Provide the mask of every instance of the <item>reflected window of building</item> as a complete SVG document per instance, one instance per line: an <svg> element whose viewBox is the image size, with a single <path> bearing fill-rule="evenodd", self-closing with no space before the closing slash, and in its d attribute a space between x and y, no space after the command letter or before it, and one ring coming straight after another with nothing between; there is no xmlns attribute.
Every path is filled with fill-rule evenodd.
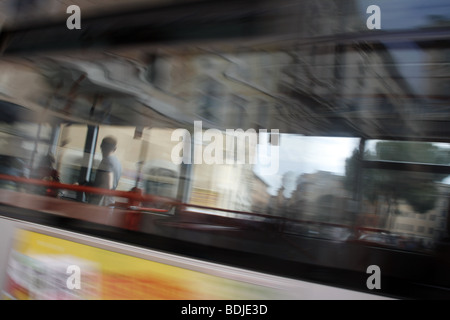
<svg viewBox="0 0 450 320"><path fill-rule="evenodd" d="M232 95L231 98L231 106L229 111L228 112L229 119L228 122L230 125L230 127L237 128L245 128L248 115L247 114L246 106L247 102L245 99L240 96L236 95Z"/></svg>
<svg viewBox="0 0 450 320"><path fill-rule="evenodd" d="M210 77L206 77L200 81L200 86L201 90L200 95L198 101L198 114L203 118L210 121L218 121L219 117L219 111L222 104L223 97L222 86L218 81Z"/></svg>
<svg viewBox="0 0 450 320"><path fill-rule="evenodd" d="M269 125L269 105L267 101L261 100L258 105L257 108L258 108L257 111L258 116L257 119L257 125L262 128L267 128Z"/></svg>

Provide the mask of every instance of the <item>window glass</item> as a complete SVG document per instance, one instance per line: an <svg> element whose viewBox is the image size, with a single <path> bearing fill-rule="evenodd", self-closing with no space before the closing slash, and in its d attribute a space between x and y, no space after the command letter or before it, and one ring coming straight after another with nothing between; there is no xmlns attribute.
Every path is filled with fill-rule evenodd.
<svg viewBox="0 0 450 320"><path fill-rule="evenodd" d="M218 151L228 157L223 160L224 164L208 164L204 163L194 165L191 203L227 209L244 211L300 219L323 221L348 222L346 217L347 201L352 196L345 188L345 163L359 143L359 139L353 138L341 138L307 137L299 135L282 134L277 137L277 145L272 144L268 141L270 133L255 133L259 136L255 140L259 139L258 144L253 145L245 144L247 163L238 164L236 160L236 149ZM338 213L329 213L332 207L341 209ZM249 156L254 157L253 163L249 163ZM203 142L204 147L208 147L208 142ZM231 164L225 163L231 159Z"/></svg>
<svg viewBox="0 0 450 320"><path fill-rule="evenodd" d="M366 142L366 147L364 156L366 160L379 160L403 162L408 162L432 164L446 165L450 165L450 144L446 143L436 143L412 141L398 141L376 140L370 140Z"/></svg>
<svg viewBox="0 0 450 320"><path fill-rule="evenodd" d="M446 210L446 199L450 191L450 185L442 182L442 176L425 173L376 169L366 169L363 174L363 184L361 190L363 200L358 225L365 228L375 228L388 233L392 239L396 239L395 245L401 248L428 250L433 250L436 243L445 231L445 226L440 224L436 217L439 212Z"/></svg>

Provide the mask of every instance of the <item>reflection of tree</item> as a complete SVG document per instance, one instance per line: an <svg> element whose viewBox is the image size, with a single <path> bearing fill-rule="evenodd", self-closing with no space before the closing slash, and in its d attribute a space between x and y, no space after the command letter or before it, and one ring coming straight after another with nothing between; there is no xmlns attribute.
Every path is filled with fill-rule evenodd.
<svg viewBox="0 0 450 320"><path fill-rule="evenodd" d="M377 208L380 201L383 201L386 206L386 214L399 213L399 200L403 200L412 207L415 212L423 214L434 208L436 203L436 195L438 191L436 183L444 179L446 175L430 172L404 171L398 171L382 169L365 169L363 173L362 190L364 198L371 202ZM378 142L373 152L365 151L364 158L368 160L379 160L397 162L423 163L434 164L446 164L446 161L449 157L449 151L438 147L430 143L421 143L401 142L398 141L394 142ZM346 189L352 192L356 191L357 185L355 184L358 165L358 152L356 149L351 157L346 160L346 175L344 184Z"/></svg>

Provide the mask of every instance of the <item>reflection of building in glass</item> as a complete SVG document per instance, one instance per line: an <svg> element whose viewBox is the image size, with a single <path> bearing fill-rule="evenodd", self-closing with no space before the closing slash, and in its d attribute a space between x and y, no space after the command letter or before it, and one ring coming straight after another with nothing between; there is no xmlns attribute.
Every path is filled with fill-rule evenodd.
<svg viewBox="0 0 450 320"><path fill-rule="evenodd" d="M191 189L192 188L190 203L234 210L251 211L253 207L260 208L260 197L267 193L267 186L253 173L253 165L249 163L239 164L236 163L237 158L236 145L227 145L226 140L226 134L223 132L223 147L217 150L223 157L223 164L208 164L204 162L200 164L193 164ZM247 160L251 154L256 153L256 145L252 145L248 142L245 142L245 155ZM254 194L255 187L258 192L263 192L259 197ZM203 149L208 144L202 143ZM228 165L227 161L231 161Z"/></svg>
<svg viewBox="0 0 450 320"><path fill-rule="evenodd" d="M300 175L297 180L297 185L290 198L286 199L287 205L287 211L290 217L296 219L314 221L348 224L346 212L347 191L343 188L343 177L334 174L330 172L323 171L319 171L314 173Z"/></svg>
<svg viewBox="0 0 450 320"><path fill-rule="evenodd" d="M297 180L297 186L290 198L284 197L282 193L283 187L279 190L277 195L271 197L270 212L297 220L322 222L346 225L352 225L351 215L352 207L351 195L344 187L344 177L336 175L330 172L320 171L313 173L300 175ZM398 199L397 214L388 213L387 203L381 200L374 203L364 200L361 212L357 214L356 226L384 230L418 242L428 247L435 241L445 236L448 205L449 185L439 184L436 203L434 208L423 214L417 213L404 200Z"/></svg>
<svg viewBox="0 0 450 320"><path fill-rule="evenodd" d="M417 213L407 204L403 202L399 206L400 214L396 215L391 223L390 231L398 234L402 234L406 236L412 236L417 239L419 239L422 245L428 246L432 244L434 240L442 239L446 234L446 224L448 212L448 197L450 193L450 185L439 184L436 196L437 198L436 203L434 208L423 214Z"/></svg>
<svg viewBox="0 0 450 320"><path fill-rule="evenodd" d="M256 213L263 214L267 214L268 212L270 199L270 195L268 191L270 185L253 172L252 173L251 181L252 183L252 188L251 192L252 198L252 204L251 211Z"/></svg>

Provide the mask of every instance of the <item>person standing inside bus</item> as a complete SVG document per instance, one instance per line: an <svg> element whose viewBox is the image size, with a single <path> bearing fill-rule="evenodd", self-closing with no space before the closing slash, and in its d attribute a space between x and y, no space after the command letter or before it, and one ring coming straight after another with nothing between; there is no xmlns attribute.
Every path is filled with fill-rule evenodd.
<svg viewBox="0 0 450 320"><path fill-rule="evenodd" d="M116 189L121 176L122 168L120 162L114 154L117 148L117 139L111 136L106 136L102 141L100 146L102 154L102 160L97 169L95 178L93 186L106 189L114 190ZM115 203L114 196L102 196L96 195L91 198L91 203L108 206Z"/></svg>

